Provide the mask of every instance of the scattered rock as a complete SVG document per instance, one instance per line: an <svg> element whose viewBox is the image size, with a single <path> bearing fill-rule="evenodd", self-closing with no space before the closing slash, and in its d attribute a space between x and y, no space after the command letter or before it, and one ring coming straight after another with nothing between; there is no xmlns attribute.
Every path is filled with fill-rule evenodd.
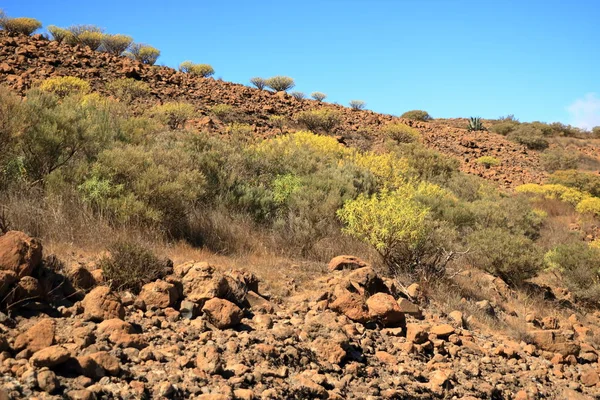
<svg viewBox="0 0 600 400"><path fill-rule="evenodd" d="M61 364L67 361L70 357L69 351L65 348L59 345L54 345L40 350L33 354L30 360L31 364L35 366L40 368L45 367L51 368Z"/></svg>
<svg viewBox="0 0 600 400"><path fill-rule="evenodd" d="M19 279L31 275L35 269L39 266L42 260L42 245L38 240L31 237L22 232L16 231L10 231L0 237L0 270L4 270L13 271Z"/></svg>
<svg viewBox="0 0 600 400"><path fill-rule="evenodd" d="M178 299L178 292L176 288L173 284L160 280L144 285L138 297L145 302L146 307L150 307L165 308L174 306Z"/></svg>
<svg viewBox="0 0 600 400"><path fill-rule="evenodd" d="M242 310L235 304L227 300L216 298L207 300L202 310L207 316L210 322L219 329L225 329L233 327L239 324L243 316Z"/></svg>
<svg viewBox="0 0 600 400"><path fill-rule="evenodd" d="M82 304L84 311L84 318L88 320L97 321L102 321L106 319L118 318L123 319L125 315L125 310L121 303L120 298L116 295L106 286L100 286L95 288L84 297Z"/></svg>
<svg viewBox="0 0 600 400"><path fill-rule="evenodd" d="M369 265L361 259L357 257L349 255L342 255L334 258L329 262L328 267L329 271L348 270L353 270L366 267L369 267Z"/></svg>

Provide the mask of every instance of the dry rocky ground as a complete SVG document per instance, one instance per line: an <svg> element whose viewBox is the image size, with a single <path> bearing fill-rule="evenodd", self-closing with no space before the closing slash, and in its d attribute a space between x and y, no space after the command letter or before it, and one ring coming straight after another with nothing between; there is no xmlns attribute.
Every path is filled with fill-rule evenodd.
<svg viewBox="0 0 600 400"><path fill-rule="evenodd" d="M465 399L586 399L600 396L600 372L595 338L600 334L598 318L573 315L566 320L526 315L528 342L518 342L474 328L473 317L456 310L445 315L429 305L417 284L404 288L394 281L383 278L370 266L356 257L342 256L332 259L324 276L316 277L311 290L300 290L293 296L279 300L262 294L258 278L247 271L227 270L196 260L169 267L164 278L146 284L138 295L111 290L104 281L101 270L81 264L62 265L52 256L43 256L41 242L15 230L0 237L0 292L4 312L0 314L0 398L66 398L73 399L130 398L267 399L427 399L432 398ZM502 295L511 290L498 278L478 276L478 282L486 282ZM485 301L477 305L495 313L493 304ZM477 272L469 270L465 278Z"/></svg>

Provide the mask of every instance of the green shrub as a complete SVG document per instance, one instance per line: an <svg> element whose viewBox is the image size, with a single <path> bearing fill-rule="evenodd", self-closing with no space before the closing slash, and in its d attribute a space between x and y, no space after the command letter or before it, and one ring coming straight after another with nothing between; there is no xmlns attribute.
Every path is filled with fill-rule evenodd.
<svg viewBox="0 0 600 400"><path fill-rule="evenodd" d="M82 39L82 35L85 41L86 37L91 38L92 42L98 37L104 33L103 29L94 25L74 25L65 29L70 33L64 37L63 41L68 44L73 45L86 45Z"/></svg>
<svg viewBox="0 0 600 400"><path fill-rule="evenodd" d="M262 90L267 86L266 80L262 78L258 77L252 77L250 81L257 89Z"/></svg>
<svg viewBox="0 0 600 400"><path fill-rule="evenodd" d="M99 262L99 266L102 270L104 279L112 289L117 291L126 290L131 290L135 295L139 293L144 285L164 277L172 272L172 263L168 260L160 260L147 248L137 243L125 241L119 241L112 244L108 249L110 255L102 258Z"/></svg>
<svg viewBox="0 0 600 400"><path fill-rule="evenodd" d="M290 95L297 100L301 100L305 98L305 94L303 92L295 91L293 92L291 92Z"/></svg>
<svg viewBox="0 0 600 400"><path fill-rule="evenodd" d="M515 130L520 125L519 122L511 120L506 120L492 126L491 128L492 132L506 136Z"/></svg>
<svg viewBox="0 0 600 400"><path fill-rule="evenodd" d="M217 117L220 120L225 123L230 123L235 122L240 119L240 111L233 106L226 104L217 104L210 108L211 113Z"/></svg>
<svg viewBox="0 0 600 400"><path fill-rule="evenodd" d="M486 168L490 168L492 166L496 166L500 165L500 161L496 158L491 156L482 156L477 159L476 162L486 167Z"/></svg>
<svg viewBox="0 0 600 400"><path fill-rule="evenodd" d="M579 161L579 154L576 152L566 150L562 148L546 149L540 156L540 160L544 169L549 172L552 173L559 170L563 170L576 169Z"/></svg>
<svg viewBox="0 0 600 400"><path fill-rule="evenodd" d="M102 46L102 50L113 55L119 56L125 52L133 42L133 38L129 36L121 34L106 34L103 39Z"/></svg>
<svg viewBox="0 0 600 400"><path fill-rule="evenodd" d="M148 45L137 43L132 43L129 48L129 51L125 53L129 57L144 64L150 65L154 65L160 55L160 51L153 47Z"/></svg>
<svg viewBox="0 0 600 400"><path fill-rule="evenodd" d="M269 121L272 125L274 127L278 129L279 129L280 133L283 133L283 131L286 125L287 121L286 117L278 115L273 115L269 117Z"/></svg>
<svg viewBox="0 0 600 400"><path fill-rule="evenodd" d="M185 61L179 65L179 70L185 73L195 76L208 77L213 75L215 71L214 71L213 67L208 64L195 64L190 61Z"/></svg>
<svg viewBox="0 0 600 400"><path fill-rule="evenodd" d="M596 138L600 138L600 126L597 126L592 129L592 135Z"/></svg>
<svg viewBox="0 0 600 400"><path fill-rule="evenodd" d="M572 169L571 170L557 171L550 175L548 179L549 183L563 185L568 187L575 188L583 192L586 192L595 197L600 197L600 175L596 173L580 171Z"/></svg>
<svg viewBox="0 0 600 400"><path fill-rule="evenodd" d="M30 35L37 30L42 27L42 23L37 20L32 18L27 18L23 17L19 18L10 18L6 17L0 20L0 27L10 33L15 34L21 34L29 36Z"/></svg>
<svg viewBox="0 0 600 400"><path fill-rule="evenodd" d="M191 104L180 102L169 102L171 103L166 103L156 106L151 110L151 114L156 117L171 129L183 129L187 121L195 115L195 109Z"/></svg>
<svg viewBox="0 0 600 400"><path fill-rule="evenodd" d="M424 122L429 121L433 119L426 111L420 110L412 110L406 112L401 115L401 118L404 118L417 121L422 121Z"/></svg>
<svg viewBox="0 0 600 400"><path fill-rule="evenodd" d="M104 39L105 35L100 32L86 31L81 33L78 37L79 43L83 45L88 47L93 50L98 50L102 44Z"/></svg>
<svg viewBox="0 0 600 400"><path fill-rule="evenodd" d="M600 218L600 198L596 197L590 197L581 200L576 207L577 212L584 214L590 214Z"/></svg>
<svg viewBox="0 0 600 400"><path fill-rule="evenodd" d="M284 76L276 76L270 78L265 81L265 86L270 88L277 92L282 91L287 91L295 86L294 80L292 78Z"/></svg>
<svg viewBox="0 0 600 400"><path fill-rule="evenodd" d="M517 286L523 284L526 280L535 276L542 267L542 254L532 241L525 236L513 234L503 228L485 228L469 235L467 241L470 251L468 258L472 265L500 278L512 285Z"/></svg>
<svg viewBox="0 0 600 400"><path fill-rule="evenodd" d="M384 136L388 137L398 143L410 143L415 142L419 140L421 136L419 132L415 129L404 124L398 123L391 123L381 128L381 132Z"/></svg>
<svg viewBox="0 0 600 400"><path fill-rule="evenodd" d="M41 83L39 87L41 91L53 93L60 97L64 97L72 95L82 95L88 93L90 90L90 84L86 81L77 77L71 76L48 78Z"/></svg>
<svg viewBox="0 0 600 400"><path fill-rule="evenodd" d="M528 148L534 150L543 150L549 147L549 142L544 137L543 131L532 124L520 124L507 136L511 140L524 145Z"/></svg>
<svg viewBox="0 0 600 400"><path fill-rule="evenodd" d="M122 78L113 81L107 84L107 91L117 98L127 103L130 103L136 99L148 95L150 92L150 87L147 83L131 78Z"/></svg>
<svg viewBox="0 0 600 400"><path fill-rule="evenodd" d="M399 155L406 159L410 168L416 172L416 179L432 181L440 184L447 181L458 172L460 163L456 158L448 156L436 151L427 148L421 144L414 142L415 143L405 144L397 147L396 151Z"/></svg>
<svg viewBox="0 0 600 400"><path fill-rule="evenodd" d="M580 241L575 241L571 243L562 244L546 253L544 259L546 266L549 270L559 271L575 299L594 305L600 304L600 249Z"/></svg>
<svg viewBox="0 0 600 400"><path fill-rule="evenodd" d="M483 123L480 117L470 117L468 124L468 128L467 126L468 131L481 131L485 130Z"/></svg>
<svg viewBox="0 0 600 400"><path fill-rule="evenodd" d="M51 25L47 27L48 32L52 35L53 39L59 43L62 43L67 37L67 36L71 34L67 29L62 28L52 25Z"/></svg>
<svg viewBox="0 0 600 400"><path fill-rule="evenodd" d="M238 140L244 141L248 141L251 139L254 132L254 129L251 124L234 122L228 125L228 133L234 138Z"/></svg>
<svg viewBox="0 0 600 400"><path fill-rule="evenodd" d="M352 100L349 102L349 106L350 106L352 110L362 110L365 108L366 104L364 101L358 100Z"/></svg>
<svg viewBox="0 0 600 400"><path fill-rule="evenodd" d="M296 116L297 121L308 129L315 132L322 130L326 132L331 132L340 122L340 117L337 111L329 109L320 109L318 110L303 111Z"/></svg>
<svg viewBox="0 0 600 400"><path fill-rule="evenodd" d="M319 101L317 102L322 102L327 96L327 95L321 92L313 92L312 94L311 92L311 97L315 100Z"/></svg>

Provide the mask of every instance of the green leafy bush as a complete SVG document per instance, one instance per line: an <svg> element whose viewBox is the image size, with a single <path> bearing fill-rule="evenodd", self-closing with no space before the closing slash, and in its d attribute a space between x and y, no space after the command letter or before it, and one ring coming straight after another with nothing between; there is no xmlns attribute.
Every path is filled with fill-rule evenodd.
<svg viewBox="0 0 600 400"><path fill-rule="evenodd" d="M515 130L519 126L519 122L518 121L510 120L504 120L501 122L496 124L491 127L492 132L493 132L506 136Z"/></svg>
<svg viewBox="0 0 600 400"><path fill-rule="evenodd" d="M94 25L74 25L65 29L70 33L64 37L63 41L68 44L73 45L87 45L82 39L82 35L84 40L88 37L93 41L93 38L97 38L104 34L104 30L101 28Z"/></svg>
<svg viewBox="0 0 600 400"><path fill-rule="evenodd" d="M113 81L107 84L107 90L115 97L127 103L130 103L136 99L146 96L150 93L150 87L147 83L131 78L122 78Z"/></svg>
<svg viewBox="0 0 600 400"><path fill-rule="evenodd" d="M404 118L417 121L422 121L424 122L432 120L432 117L426 111L420 110L412 110L406 112L401 115L401 118Z"/></svg>
<svg viewBox="0 0 600 400"><path fill-rule="evenodd" d="M365 108L366 104L364 101L358 100L352 100L349 102L349 106L350 106L352 110L362 110Z"/></svg>
<svg viewBox="0 0 600 400"><path fill-rule="evenodd" d="M154 65L160 55L160 51L153 47L148 45L137 43L132 43L129 48L129 51L125 53L129 57L144 64L150 65Z"/></svg>
<svg viewBox="0 0 600 400"><path fill-rule="evenodd" d="M491 156L481 156L483 157L479 157L476 161L487 168L489 168L492 166L496 166L500 165L500 161L496 158Z"/></svg>
<svg viewBox="0 0 600 400"><path fill-rule="evenodd" d="M180 102L169 102L171 103L166 103L156 106L151 110L151 114L157 118L171 129L183 129L187 121L195 115L195 109L191 104Z"/></svg>
<svg viewBox="0 0 600 400"><path fill-rule="evenodd" d="M277 92L282 91L287 91L295 86L294 80L292 78L284 76L276 76L270 78L265 81L265 86L270 88Z"/></svg>
<svg viewBox="0 0 600 400"><path fill-rule="evenodd" d="M99 266L102 270L104 278L110 287L115 291L130 290L135 294L139 293L144 285L164 277L172 272L172 263L168 260L160 260L147 248L137 243L126 241L119 241L112 244L108 249L110 255L103 258L99 261Z"/></svg>
<svg viewBox="0 0 600 400"><path fill-rule="evenodd" d="M252 77L250 81L257 89L262 90L267 86L266 80L262 78L258 77Z"/></svg>
<svg viewBox="0 0 600 400"><path fill-rule="evenodd" d="M312 94L311 92L311 97L315 100L319 101L317 102L322 102L327 96L327 95L321 92L313 92Z"/></svg>
<svg viewBox="0 0 600 400"><path fill-rule="evenodd" d="M559 271L566 283L568 288L572 293L576 299L595 305L600 304L600 249L580 241L572 241L574 242L560 245L546 253L544 259L546 266L549 270Z"/></svg>
<svg viewBox="0 0 600 400"><path fill-rule="evenodd" d="M305 94L303 92L296 91L292 92L289 94L297 100L301 100L305 98Z"/></svg>
<svg viewBox="0 0 600 400"><path fill-rule="evenodd" d="M190 61L185 61L179 65L179 70L185 73L195 76L208 77L213 75L215 71L214 71L213 67L208 64L195 64Z"/></svg>
<svg viewBox="0 0 600 400"><path fill-rule="evenodd" d="M86 81L77 77L71 76L67 76L63 77L49 78L40 83L39 89L45 92L53 93L60 97L64 97L74 95L82 95L88 93L90 90L90 84Z"/></svg>
<svg viewBox="0 0 600 400"><path fill-rule="evenodd" d="M404 124L398 123L391 123L381 128L381 132L384 136L388 137L398 143L410 143L415 142L419 140L421 136L419 132L415 129Z"/></svg>
<svg viewBox="0 0 600 400"><path fill-rule="evenodd" d="M455 157L449 157L438 152L427 148L420 143L412 142L414 143L404 144L398 147L396 151L400 156L407 160L409 167L416 172L416 179L432 181L440 184L447 181L453 176L458 173L460 163Z"/></svg>
<svg viewBox="0 0 600 400"><path fill-rule="evenodd" d="M83 45L88 47L93 50L98 50L102 44L105 36L103 33L99 32L86 31L81 33L78 37L79 43Z"/></svg>
<svg viewBox="0 0 600 400"><path fill-rule="evenodd" d="M52 35L53 39L59 43L62 43L67 37L67 36L71 34L67 29L62 28L52 25L51 25L47 27L48 32Z"/></svg>
<svg viewBox="0 0 600 400"><path fill-rule="evenodd" d="M324 109L304 111L300 113L296 116L297 121L308 129L316 132L322 130L326 132L331 132L340 122L340 116L336 110L322 108Z"/></svg>
<svg viewBox="0 0 600 400"><path fill-rule="evenodd" d="M103 39L102 46L102 50L113 55L119 56L125 52L133 42L133 38L129 36L121 34L106 34Z"/></svg>
<svg viewBox="0 0 600 400"><path fill-rule="evenodd" d="M42 27L42 23L33 18L27 18L23 17L19 18L10 18L6 17L0 20L0 27L10 33L15 34L21 34L29 36L30 35L37 30Z"/></svg>
<svg viewBox="0 0 600 400"><path fill-rule="evenodd" d="M520 124L513 130L509 133L508 138L511 140L524 145L528 148L534 150L543 150L549 147L549 143L547 139L545 139L543 131L539 128L532 124Z"/></svg>
<svg viewBox="0 0 600 400"><path fill-rule="evenodd" d="M552 173L559 170L563 170L576 169L579 161L579 154L576 152L566 150L561 148L546 149L540 156L540 160L544 169L549 172Z"/></svg>
<svg viewBox="0 0 600 400"><path fill-rule="evenodd" d="M526 280L535 276L542 269L542 255L539 249L535 246L533 241L524 236L511 233L501 228L485 228L468 235L467 242L472 252L467 256L473 266L484 270L493 275L500 277L508 283L517 286L523 284Z"/></svg>
<svg viewBox="0 0 600 400"><path fill-rule="evenodd" d="M549 183L562 185L580 190L581 191L586 192L595 197L600 197L600 175L590 172L579 171L574 169L562 171L557 171L550 175L548 179Z"/></svg>

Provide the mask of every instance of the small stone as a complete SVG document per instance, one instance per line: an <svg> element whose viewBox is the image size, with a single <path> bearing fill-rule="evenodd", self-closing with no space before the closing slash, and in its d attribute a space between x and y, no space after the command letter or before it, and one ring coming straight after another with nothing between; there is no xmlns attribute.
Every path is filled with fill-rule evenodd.
<svg viewBox="0 0 600 400"><path fill-rule="evenodd" d="M230 328L239 324L243 316L242 310L236 305L230 301L218 298L214 298L207 301L202 309L202 310L207 316L210 322L219 329L225 329Z"/></svg>
<svg viewBox="0 0 600 400"><path fill-rule="evenodd" d="M55 373L47 369L43 369L37 373L37 386L44 391L50 394L54 393L59 387L59 383L55 374Z"/></svg>
<svg viewBox="0 0 600 400"><path fill-rule="evenodd" d="M65 362L70 358L70 354L67 349L59 345L54 345L41 350L33 354L30 360L31 364L39 368L44 367L50 368L56 366Z"/></svg>

